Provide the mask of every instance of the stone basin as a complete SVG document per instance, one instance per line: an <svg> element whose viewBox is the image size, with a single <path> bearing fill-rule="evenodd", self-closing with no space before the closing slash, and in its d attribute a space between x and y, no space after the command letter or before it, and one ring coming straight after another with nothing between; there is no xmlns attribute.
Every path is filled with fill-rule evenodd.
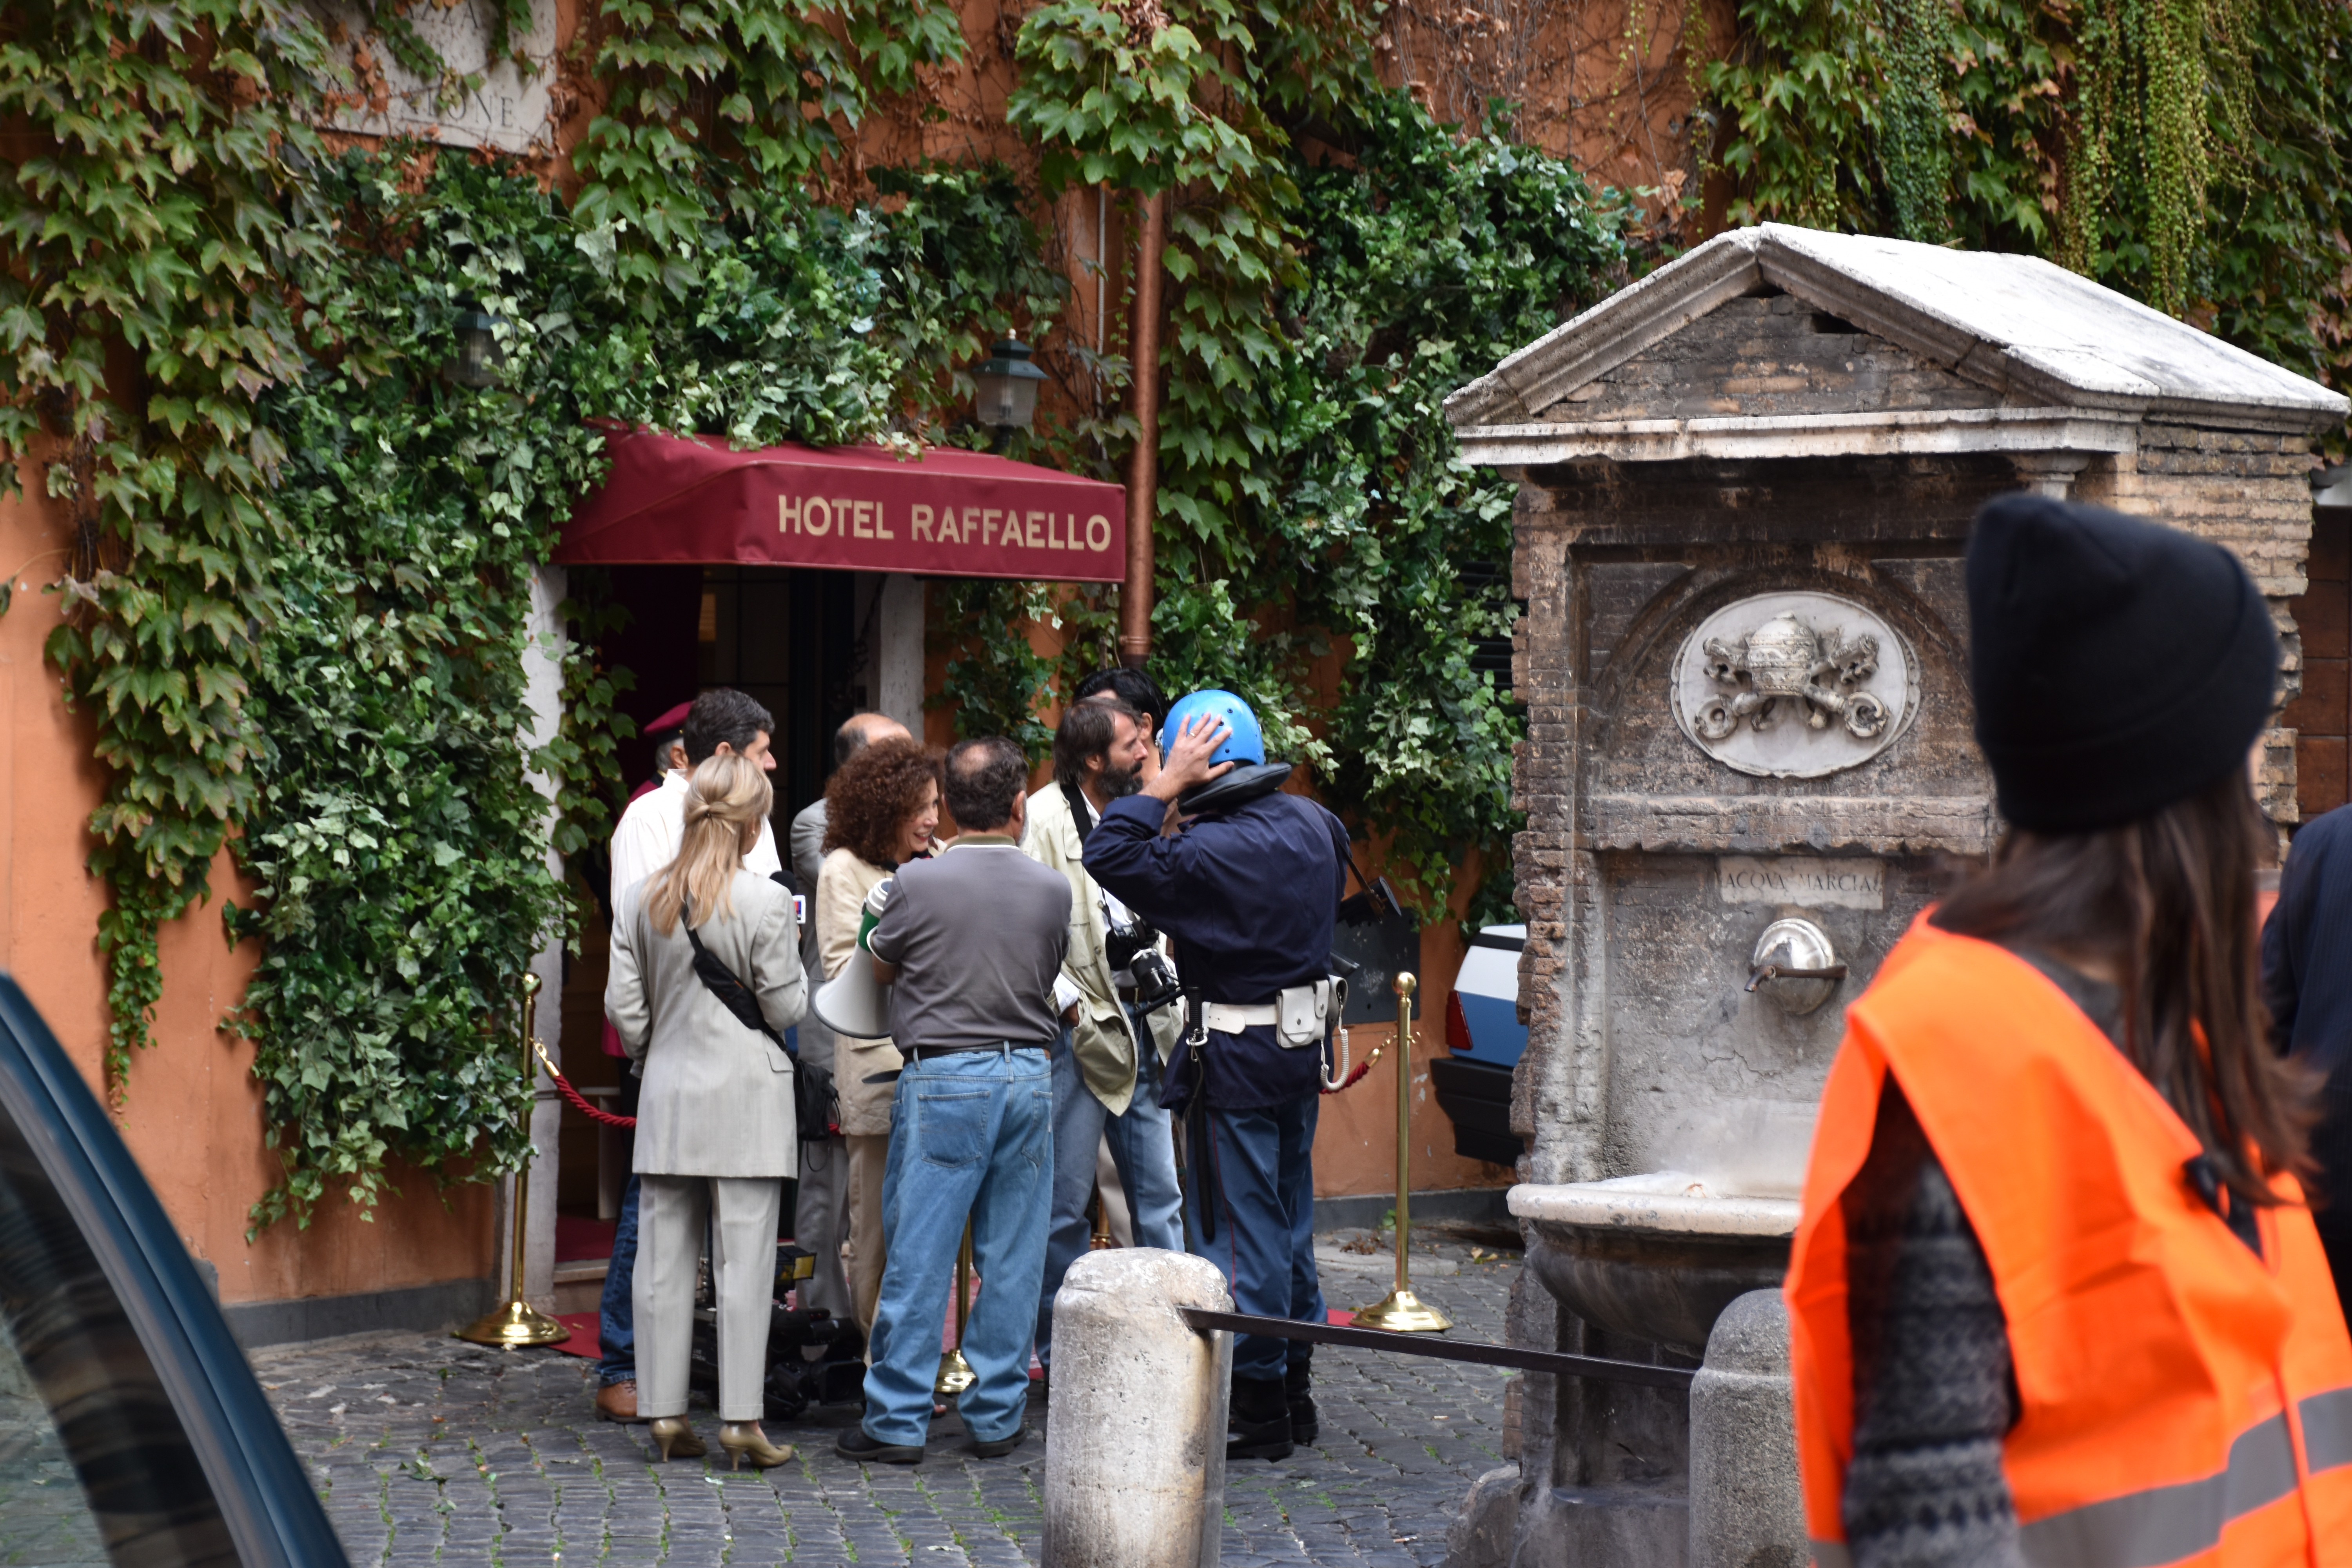
<svg viewBox="0 0 2352 1568"><path fill-rule="evenodd" d="M1532 1222L1535 1237L1527 1260L1549 1292L1580 1318L1609 1332L1674 1346L1695 1354L1703 1351L1717 1317L1742 1293L1778 1287L1785 1274L1801 1206L1793 1196L1729 1192L1686 1172L1656 1172L1598 1182L1514 1186L1507 1198L1512 1215Z"/></svg>

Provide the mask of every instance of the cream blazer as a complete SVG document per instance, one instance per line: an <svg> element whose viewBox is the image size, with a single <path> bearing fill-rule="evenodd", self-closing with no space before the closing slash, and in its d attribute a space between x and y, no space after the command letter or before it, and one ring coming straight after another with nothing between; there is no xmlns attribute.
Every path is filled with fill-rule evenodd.
<svg viewBox="0 0 2352 1568"><path fill-rule="evenodd" d="M1027 796L1027 827L1023 847L1029 856L1069 879L1073 893L1066 954L1061 973L1082 994L1079 1017L1072 1028L1073 1052L1086 1086L1112 1114L1123 1114L1131 1103L1138 1075L1138 1043L1125 1007L1118 999L1106 951L1107 929L1098 887L1083 867L1083 847L1075 816L1058 783L1050 783ZM1180 1009L1172 1005L1155 1009L1148 1017L1150 1046L1164 1063L1181 1034Z"/></svg>
<svg viewBox="0 0 2352 1568"><path fill-rule="evenodd" d="M605 1008L629 1055L643 1067L633 1166L636 1173L746 1178L788 1177L797 1174L797 1128L792 1061L779 1047L730 1013L698 978L684 923L665 937L642 910L643 882L624 890L614 919ZM732 910L695 928L705 947L753 992L767 1022L779 1035L803 1016L808 994L789 894L769 879L739 870L731 885Z"/></svg>
<svg viewBox="0 0 2352 1568"><path fill-rule="evenodd" d="M866 861L845 847L825 854L817 880L814 921L824 977L829 981L860 952L856 945L864 902L871 889L893 872ZM870 1077L901 1069L905 1059L889 1038L860 1039L835 1035L834 1064L841 1130L845 1136L888 1135L896 1080L876 1084L866 1081Z"/></svg>

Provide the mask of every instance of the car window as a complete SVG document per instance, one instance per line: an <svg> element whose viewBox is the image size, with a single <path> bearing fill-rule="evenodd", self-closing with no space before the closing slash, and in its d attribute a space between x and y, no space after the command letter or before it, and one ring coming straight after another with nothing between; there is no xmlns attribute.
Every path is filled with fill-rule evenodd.
<svg viewBox="0 0 2352 1568"><path fill-rule="evenodd" d="M157 1373L68 1205L45 1171L4 1094L0 1094L0 1563L235 1564L238 1560L204 1470Z"/></svg>
<svg viewBox="0 0 2352 1568"><path fill-rule="evenodd" d="M54 1422L34 1386L28 1370L7 1336L0 1334L0 1563L49 1564L70 1568L107 1564L109 1559L98 1525Z"/></svg>

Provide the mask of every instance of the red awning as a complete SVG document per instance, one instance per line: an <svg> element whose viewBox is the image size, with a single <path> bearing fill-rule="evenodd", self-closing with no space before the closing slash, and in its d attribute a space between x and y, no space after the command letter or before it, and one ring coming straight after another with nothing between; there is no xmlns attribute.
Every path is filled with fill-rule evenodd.
<svg viewBox="0 0 2352 1568"><path fill-rule="evenodd" d="M555 559L563 563L719 563L780 564L950 575L1110 582L1125 574L1124 488L998 457L946 447L927 447L919 458L900 459L880 447L815 448L789 445L737 452L719 438L685 438L637 430L611 436L612 473L601 489L585 498L564 528Z"/></svg>

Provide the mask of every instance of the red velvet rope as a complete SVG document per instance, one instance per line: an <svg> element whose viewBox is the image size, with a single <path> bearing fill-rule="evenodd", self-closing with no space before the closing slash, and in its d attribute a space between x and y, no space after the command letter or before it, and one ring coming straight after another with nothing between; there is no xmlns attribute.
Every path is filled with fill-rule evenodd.
<svg viewBox="0 0 2352 1568"><path fill-rule="evenodd" d="M534 1038L532 1043L546 1071L562 1095L572 1106L600 1124L620 1128L633 1128L636 1123L636 1118L622 1116L601 1109L583 1097L561 1071L554 1068L543 1046Z"/></svg>

